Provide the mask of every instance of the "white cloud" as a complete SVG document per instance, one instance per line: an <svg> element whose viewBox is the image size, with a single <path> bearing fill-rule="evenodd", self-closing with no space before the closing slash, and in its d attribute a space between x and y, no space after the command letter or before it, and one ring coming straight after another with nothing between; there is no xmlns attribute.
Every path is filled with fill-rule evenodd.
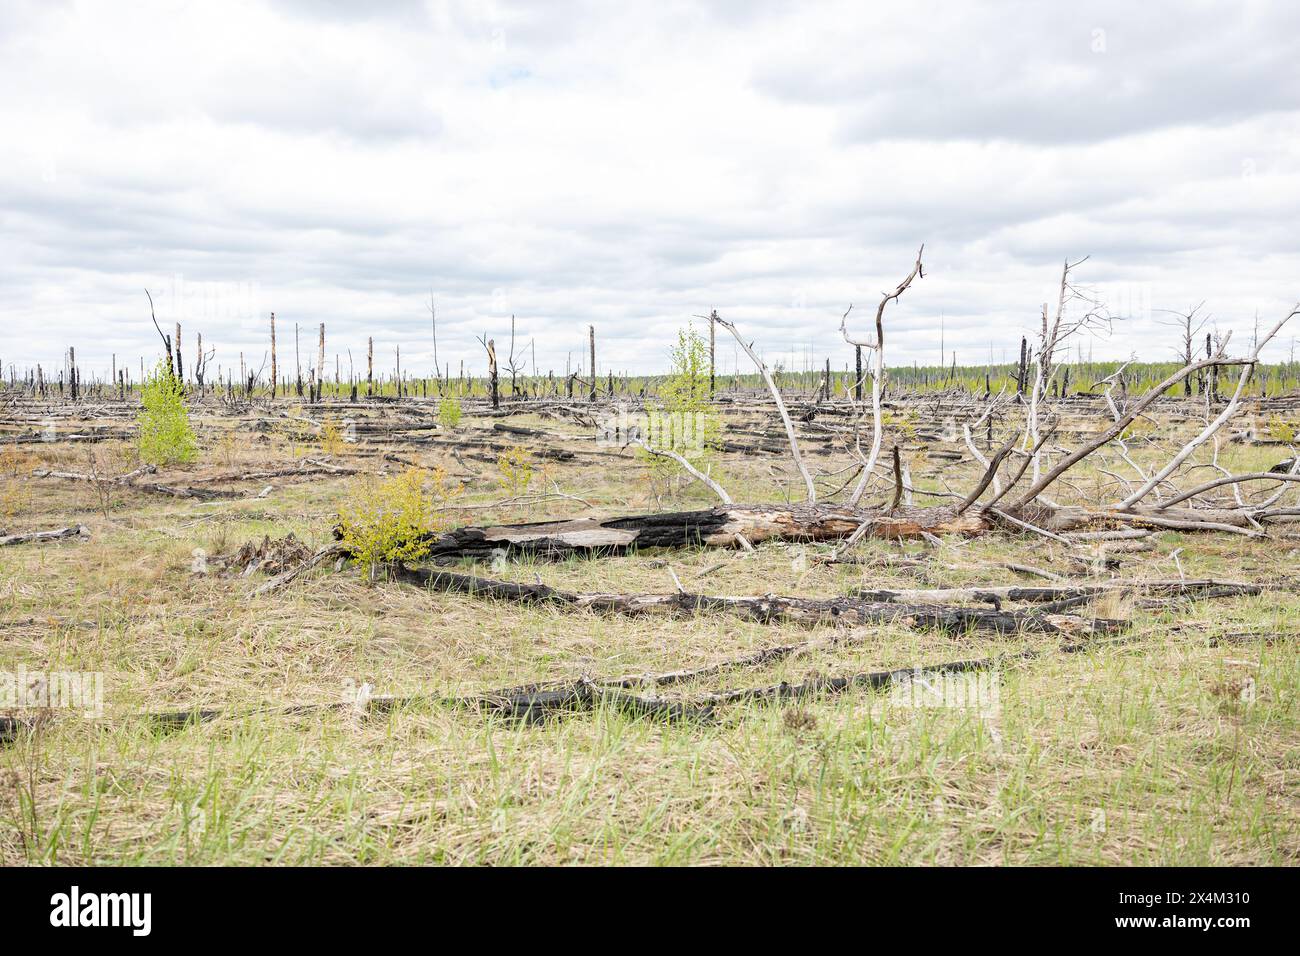
<svg viewBox="0 0 1300 956"><path fill-rule="evenodd" d="M971 363L1015 348L1050 289L1062 258L1091 254L1084 278L1136 313L1097 354L1165 355L1167 333L1146 310L1205 300L1221 324L1245 329L1297 298L1293 212L1300 194L1295 15L1287 4L1074 7L940 6L865 12L860 5L673 4L634 9L595 4L401 3L367 6L243 2L224 4L7 4L0 18L0 123L0 312L5 316L0 360L51 365L69 344L93 369L155 350L142 287L167 291L166 308L216 348L225 368L266 350L265 315L328 329L329 350L360 357L370 334L384 356L400 343L406 368L431 361L425 300L432 286L439 303L439 357L480 367L479 331L506 338L511 311L544 371L583 351L586 324L596 323L602 367L659 369L674 328L715 306L772 354L830 354L837 367L850 359L835 330L846 303L868 307L907 270L918 243L926 241L928 274L891 313L895 362L937 361L941 311L946 345Z"/></svg>

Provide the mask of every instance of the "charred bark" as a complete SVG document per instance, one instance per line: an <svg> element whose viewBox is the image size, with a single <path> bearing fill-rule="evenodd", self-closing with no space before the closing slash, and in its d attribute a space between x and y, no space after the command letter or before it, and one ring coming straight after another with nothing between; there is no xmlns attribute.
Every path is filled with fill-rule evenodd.
<svg viewBox="0 0 1300 956"><path fill-rule="evenodd" d="M1123 626L1123 622L1087 619L1073 615L1012 611L955 605L880 602L851 597L813 598L774 596L717 596L682 592L662 594L576 593L557 590L543 584L520 584L436 570L417 569L395 564L385 568L394 580L436 590L523 604L548 605L630 616L651 615L681 617L708 612L730 613L757 623L811 626L827 623L847 625L888 624L930 628L957 633L973 630L1007 633L1030 631L1049 633L1105 633Z"/></svg>
<svg viewBox="0 0 1300 956"><path fill-rule="evenodd" d="M428 558L438 563L466 559L489 559L497 554L537 556L551 558L624 554L646 549L677 549L702 546L736 547L736 535L743 535L752 543L773 540L815 541L845 539L866 521L871 536L899 539L921 538L926 534L979 534L993 529L993 523L975 511L959 515L951 508L898 507L891 512L832 505L722 505L708 509L606 518L583 518L505 525L469 526L430 536Z"/></svg>

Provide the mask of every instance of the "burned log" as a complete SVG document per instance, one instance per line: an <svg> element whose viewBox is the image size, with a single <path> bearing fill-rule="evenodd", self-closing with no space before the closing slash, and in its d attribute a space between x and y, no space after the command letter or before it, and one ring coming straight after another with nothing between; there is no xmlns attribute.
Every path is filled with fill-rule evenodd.
<svg viewBox="0 0 1300 956"><path fill-rule="evenodd" d="M73 538L82 538L90 536L88 529L80 525L75 525L64 528L0 536L0 546L5 546L36 542L40 542Z"/></svg>
<svg viewBox="0 0 1300 956"><path fill-rule="evenodd" d="M979 513L958 514L951 507L899 507L891 512L826 504L730 505L699 510L602 518L582 518L514 524L463 527L442 533L429 533L427 558L441 564L463 559L487 560L499 554L536 556L548 558L624 554L647 549L677 549L702 546L736 547L738 534L755 544L768 540L821 541L845 539L866 521L871 536L898 539L913 539L931 535L953 534L972 535L992 530L993 524Z"/></svg>
<svg viewBox="0 0 1300 956"><path fill-rule="evenodd" d="M696 547L737 547L737 534L754 544L770 541L839 541L867 536L895 540L913 540L942 535L975 536L1003 528L1010 531L1038 529L1070 545L1061 534L1122 526L1159 529L1226 531L1257 537L1264 534L1251 526L1251 519L1267 522L1271 515L1219 509L1139 509L1123 511L1031 505L1013 512L990 512L975 508L962 512L951 506L901 506L895 509L863 508L822 503L816 504L726 504L707 509L601 518L589 517L511 524L465 526L445 532L429 532L427 558L440 565L461 560L488 560L497 556L530 556L548 559L621 555L649 549L680 549ZM1278 511L1279 521L1289 517Z"/></svg>
<svg viewBox="0 0 1300 956"><path fill-rule="evenodd" d="M1184 580L1137 581L1118 583L1065 584L1046 586L978 586L963 588L903 589L855 589L848 593L853 597L869 601L912 603L965 601L984 602L1000 608L1002 602L1049 603L1095 598L1110 594L1144 593L1154 595L1195 597L1199 598L1260 595L1266 586L1244 582L1188 579Z"/></svg>
<svg viewBox="0 0 1300 956"><path fill-rule="evenodd" d="M526 555L546 559L623 555L650 549L681 549L697 547L737 548L739 536L756 545L768 541L810 542L837 541L851 543L865 536L893 540L915 540L944 535L971 537L1000 530L1010 533L1036 532L1070 546L1093 536L1140 537L1136 530L1221 531L1252 537L1267 537L1266 526L1274 522L1295 522L1300 516L1296 509L1170 508L1168 502L1148 507L1124 509L1111 508L1051 507L1035 502L1002 511L986 507L914 506L862 508L835 504L725 504L706 509L606 517L584 517L534 522L460 527L446 532L426 532L427 558L438 564Z"/></svg>
<svg viewBox="0 0 1300 956"><path fill-rule="evenodd" d="M1013 611L956 605L879 602L854 597L808 598L769 595L757 596L717 596L683 592L654 594L576 593L557 590L543 584L522 584L392 563L385 568L391 579L429 589L524 604L547 605L630 616L653 615L680 617L706 612L730 613L757 623L811 626L828 623L843 625L889 624L929 628L958 633L973 630L1007 633L1030 631L1049 633L1105 633L1123 627L1123 621L1087 619L1072 615Z"/></svg>

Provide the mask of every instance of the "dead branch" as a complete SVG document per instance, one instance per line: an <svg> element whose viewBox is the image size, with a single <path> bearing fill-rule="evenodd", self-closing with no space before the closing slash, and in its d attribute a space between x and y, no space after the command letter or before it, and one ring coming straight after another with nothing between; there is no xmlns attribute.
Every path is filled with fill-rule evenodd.
<svg viewBox="0 0 1300 956"><path fill-rule="evenodd" d="M1258 339L1249 355L1238 362L1242 367L1237 385L1232 397L1222 412L1188 443L1161 469L1117 506L1121 509L1130 509L1149 494L1158 484L1179 468L1196 449L1216 433L1235 413L1246 385L1252 375L1262 350L1276 335L1289 320L1300 313L1300 301L1263 336Z"/></svg>
<svg viewBox="0 0 1300 956"><path fill-rule="evenodd" d="M1123 625L1119 622L1086 620L1078 617L992 610L954 605L905 605L848 598L817 599L769 595L746 597L692 594L682 591L654 594L578 593L560 591L543 584L520 584L455 573L390 564L382 568L395 580L427 588L516 603L549 605L634 616L646 615L689 616L708 611L732 613L751 621L768 624L794 624L806 626L827 623L846 625L884 623L961 632L972 629L1008 633L1029 630L1051 633L1106 632Z"/></svg>
<svg viewBox="0 0 1300 956"><path fill-rule="evenodd" d="M75 537L84 538L89 536L89 531L85 526L75 525L64 528L0 536L0 546L16 545L26 543L49 541Z"/></svg>
<svg viewBox="0 0 1300 956"><path fill-rule="evenodd" d="M805 483L808 503L816 503L816 491L812 477L802 458L795 430L779 389L776 385L767 367L754 351L751 344L744 341L733 323L718 316L714 321L728 330L757 367L773 398L785 429L793 460Z"/></svg>
<svg viewBox="0 0 1300 956"><path fill-rule="evenodd" d="M874 342L853 339L847 330L846 321L852 306L843 314L841 322L841 333L848 344L873 350L872 390L873 440L860 479L849 499L849 504L855 506L859 503L871 478L880 453L883 437L883 427L881 403L886 369L884 357L883 316L886 305L891 301L896 301L909 287L916 278L924 278L922 257L925 248L923 243L919 248L913 268L892 293L883 293L875 316L876 338Z"/></svg>

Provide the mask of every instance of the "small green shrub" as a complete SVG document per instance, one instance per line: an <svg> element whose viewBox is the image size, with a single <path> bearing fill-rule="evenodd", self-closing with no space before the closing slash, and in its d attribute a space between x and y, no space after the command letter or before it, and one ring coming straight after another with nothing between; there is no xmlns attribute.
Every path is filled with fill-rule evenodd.
<svg viewBox="0 0 1300 956"><path fill-rule="evenodd" d="M1295 442L1297 435L1297 429L1295 424L1284 419L1279 416L1274 416L1267 422L1267 431L1270 438L1275 441L1289 444Z"/></svg>
<svg viewBox="0 0 1300 956"><path fill-rule="evenodd" d="M430 546L429 532L439 531L446 526L445 508L463 491L463 486L449 483L445 470L438 468L428 471L410 468L399 474L382 478L367 476L354 481L347 499L339 511L341 540L343 545L369 574L382 562L417 560L428 553Z"/></svg>
<svg viewBox="0 0 1300 956"><path fill-rule="evenodd" d="M894 432L909 441L916 439L919 421L915 413L911 411L896 412L885 410L881 416L882 430L889 432Z"/></svg>
<svg viewBox="0 0 1300 956"><path fill-rule="evenodd" d="M532 480L534 469L532 455L528 450L517 445L498 456L498 482L511 497L516 497L526 491Z"/></svg>
<svg viewBox="0 0 1300 956"><path fill-rule="evenodd" d="M459 399L451 396L443 398L439 404L438 413L438 420L448 431L454 431L460 423L462 415L462 407Z"/></svg>
<svg viewBox="0 0 1300 956"><path fill-rule="evenodd" d="M715 408L710 391L709 356L708 343L701 334L692 329L679 330L677 345L670 350L671 372L658 388L658 396L648 410L644 440L652 447L677 453L701 471L707 473L721 446L722 420ZM677 474L680 466L671 459L651 455L643 449L638 452L654 477L662 479Z"/></svg>
<svg viewBox="0 0 1300 956"><path fill-rule="evenodd" d="M320 434L320 449L327 456L336 457L342 454L344 450L344 429L340 423L332 419L327 419L321 423Z"/></svg>
<svg viewBox="0 0 1300 956"><path fill-rule="evenodd" d="M166 364L160 361L153 374L146 379L142 388L142 409L138 418L139 430L138 442L140 457L146 463L157 465L192 462L197 455L198 443L189 421L185 401L184 387Z"/></svg>
<svg viewBox="0 0 1300 956"><path fill-rule="evenodd" d="M1137 418L1122 431L1120 436L1121 440L1126 441L1149 436L1155 431L1156 426L1150 419L1144 418Z"/></svg>

